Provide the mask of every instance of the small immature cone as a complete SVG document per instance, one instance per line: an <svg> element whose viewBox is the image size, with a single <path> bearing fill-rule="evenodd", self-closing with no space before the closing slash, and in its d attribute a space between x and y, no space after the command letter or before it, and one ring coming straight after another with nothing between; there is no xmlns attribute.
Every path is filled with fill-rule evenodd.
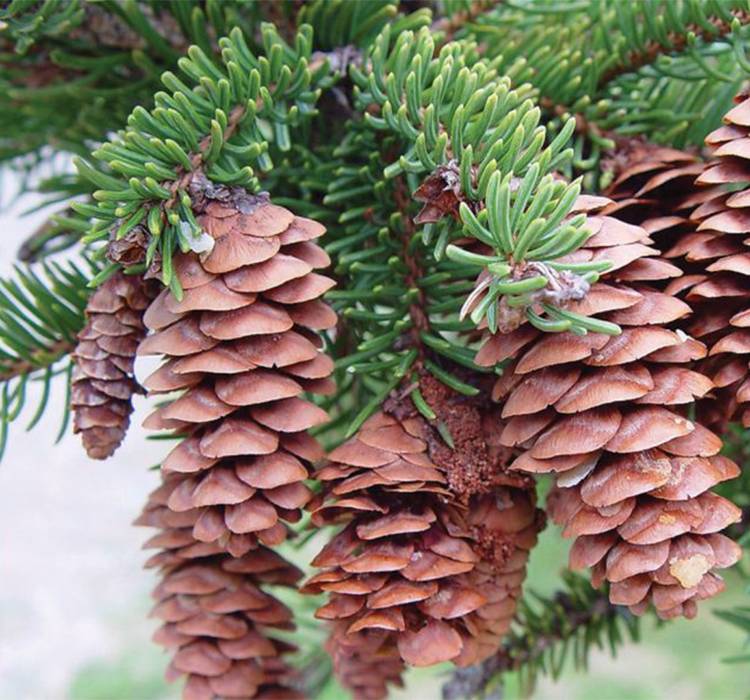
<svg viewBox="0 0 750 700"><path fill-rule="evenodd" d="M350 673L352 666L367 667L371 658L370 639L377 638L380 652L387 658L395 680L395 654L413 666L427 666L449 660L461 666L473 664L495 652L512 618L524 575L526 561L540 524L527 481L505 475L482 453L478 453L473 478L467 465L443 461L444 454L461 453L460 446L449 450L436 431L405 402L395 402L390 413L378 413L367 421L354 438L332 452L328 463L315 474L325 484L324 496L312 506L314 524L348 523L312 562L323 570L304 585L307 592L328 593L328 603L318 610L317 617L334 622L332 642L342 660L340 678L360 698L385 698L385 683L380 679ZM472 495L472 480L482 483L480 469L486 469L483 491ZM470 488L463 503L457 493L461 483ZM356 653L360 639L365 647ZM490 442L481 440L484 451Z"/></svg>
<svg viewBox="0 0 750 700"><path fill-rule="evenodd" d="M292 612L274 597L261 589L263 584L294 586L302 572L269 549L259 546L242 557L235 558L222 552L218 545L195 542L192 532L198 511L175 513L166 506L172 485L169 478L152 495L137 524L159 527L160 531L145 546L162 550L149 560L146 566L159 568L162 579L153 594L156 604L151 614L162 622L153 639L174 655L166 673L168 681L186 676L183 697L187 700L223 700L229 698L275 698L289 700L305 697L289 685L292 672L282 655L294 650L292 646L272 636L268 631L293 629Z"/></svg>
<svg viewBox="0 0 750 700"><path fill-rule="evenodd" d="M133 393L143 393L133 374L134 359L138 345L147 332L143 322L143 314L150 300L147 286L139 277L117 273L101 285L91 296L86 308L87 324L77 337L79 341L73 354L74 367L71 398L74 433L80 433L87 455L94 459L105 459L112 455L121 443L129 426Z"/></svg>
<svg viewBox="0 0 750 700"><path fill-rule="evenodd" d="M309 464L322 456L320 445L305 431L328 420L325 412L300 396L305 392L323 394L332 392L332 361L319 350L321 342L315 332L333 327L336 315L319 298L334 282L312 270L329 265L328 256L313 241L325 231L319 223L294 216L289 210L270 203L266 195L253 196L242 190L206 186L194 179L192 195L198 222L214 240L213 250L200 256L192 253L175 255L174 267L184 292L181 301L165 289L146 310L145 321L153 333L140 344L139 355L161 355L166 362L143 383L151 394L183 392L146 419L146 428L175 430L183 438L161 464L171 491L165 503L175 513L197 512L192 534L198 542L214 543L235 556L242 557L260 542L270 547L285 541L288 523L297 521L311 494L304 482L309 476Z"/></svg>
<svg viewBox="0 0 750 700"><path fill-rule="evenodd" d="M614 267L571 310L613 321L623 328L620 336L557 334L542 334L526 324L510 334L493 336L482 348L476 361L487 366L511 360L494 389L494 398L503 403L502 443L521 452L511 467L529 473L557 473L557 485L548 502L548 513L564 528L563 535L576 538L571 553L572 568L592 567L594 585L609 581L611 601L640 614L652 603L660 617L694 616L697 600L715 595L724 585L716 570L734 564L741 553L737 544L718 532L739 519L740 510L709 488L738 474L737 465L719 454L722 440L705 428L685 418L683 409L712 389L711 381L689 367L706 353L700 342L668 327L691 311L685 303L657 289L666 277L680 275L673 265L651 257L655 252L643 229L596 213L602 198L580 198L578 208L589 213L589 226L595 233L575 256L576 261L609 259Z"/></svg>

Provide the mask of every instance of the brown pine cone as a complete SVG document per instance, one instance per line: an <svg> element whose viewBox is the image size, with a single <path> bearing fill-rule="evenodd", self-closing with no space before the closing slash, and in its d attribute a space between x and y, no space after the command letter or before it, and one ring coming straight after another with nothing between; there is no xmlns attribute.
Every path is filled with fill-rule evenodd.
<svg viewBox="0 0 750 700"><path fill-rule="evenodd" d="M402 675L405 669L393 636L388 630L369 629L354 633L347 633L348 623L346 621L333 623L331 632L325 647L332 658L334 673L343 687L350 690L355 700L380 700L387 697L389 686L403 687Z"/></svg>
<svg viewBox="0 0 750 700"><path fill-rule="evenodd" d="M325 495L312 506L314 524L348 523L312 562L324 570L305 584L304 591L329 594L329 602L318 610L317 617L335 622L334 638L346 638L350 656L360 634L390 633L382 643L388 654L394 646L406 664L426 666L450 660L461 666L475 663L495 652L512 618L525 570L525 564L540 524L528 481L505 475L499 463L490 464L492 440L481 440L481 453L471 434L460 435L454 425L455 448L447 449L437 432L405 401L391 401L385 405L391 413L378 413L366 422L354 438L332 452L329 462L315 474L325 485ZM457 479L453 471L467 474L472 470L462 463L461 452L467 445L481 467L468 482ZM361 698L383 697L383 684L366 684ZM459 496L455 489L458 484L473 485ZM454 420L461 404L450 407Z"/></svg>
<svg viewBox="0 0 750 700"><path fill-rule="evenodd" d="M289 685L293 672L282 656L294 650L292 646L269 635L269 629L294 630L291 610L262 589L263 584L294 586L301 576L301 572L269 549L259 546L242 557L235 558L222 552L220 546L195 541L191 532L199 512L174 513L166 505L172 487L171 476L151 496L143 514L135 523L162 529L145 546L162 549L146 565L160 569L162 579L152 595L157 602L151 614L163 623L154 636L154 641L174 654L166 675L170 682L186 675L183 697L187 700L222 700L226 698L277 698L285 700L302 699L303 695Z"/></svg>
<svg viewBox="0 0 750 700"><path fill-rule="evenodd" d="M140 343L139 355L162 355L167 361L143 383L152 395L182 390L182 395L162 406L145 421L146 428L175 430L183 438L161 464L172 490L166 504L177 513L197 511L192 536L202 543L216 543L235 556L242 557L260 542L271 547L286 540L288 523L297 521L311 494L304 481L309 475L309 463L323 456L317 442L305 431L327 420L326 412L300 397L304 392L326 394L334 389L329 377L333 363L319 348L321 341L315 332L333 327L337 318L319 298L334 283L312 270L329 265L328 256L312 241L325 231L321 225L270 203L267 196L252 196L243 191L212 187L197 197L196 220L215 241L212 251L202 256L177 254L173 266L185 294L180 301L165 289L145 312L146 325L155 332Z"/></svg>
<svg viewBox="0 0 750 700"><path fill-rule="evenodd" d="M737 310L736 285L730 285L730 298L721 298L728 274L717 274L714 267L720 257L742 253L743 245L737 237L724 236L701 225L701 219L711 215L726 197L721 188L695 186L695 177L703 172L706 166L690 154L636 141L623 151L621 169L607 194L616 201L604 209L605 213L615 214L622 220L642 226L653 239L663 258L671 261L684 272L668 284L664 290L688 301L694 313L684 323L684 331L711 347L730 329L729 320ZM699 369L714 381L714 388L708 396L698 402L698 414L704 426L723 432L736 409L735 395L739 377L744 375L746 366L738 357L727 363L726 357L716 358L710 356L700 362ZM690 290L698 285L696 294Z"/></svg>
<svg viewBox="0 0 750 700"><path fill-rule="evenodd" d="M105 459L112 455L121 443L129 426L133 394L143 392L132 373L136 349L146 332L142 316L152 296L150 287L137 276L129 276L120 272L108 279L92 295L87 304L87 324L78 335L79 341L73 354L74 367L71 398L74 432L79 433L88 456L95 459Z"/></svg>
<svg viewBox="0 0 750 700"><path fill-rule="evenodd" d="M527 325L510 334L491 337L476 358L483 366L511 360L494 389L494 397L503 403L502 443L521 452L511 467L530 473L557 473L557 486L548 503L548 513L564 528L563 535L577 538L571 553L571 567L593 567L593 584L609 581L611 602L626 605L639 615L652 603L661 617L694 616L697 600L716 594L724 585L714 570L734 564L740 555L739 546L718 532L739 518L740 510L708 489L739 472L735 464L718 454L723 443L716 435L685 417L683 410L713 387L706 377L689 368L691 362L706 355L702 344L668 326L691 312L687 304L653 287L675 273L672 265L651 257L655 252L644 230L611 217L589 215L589 226L596 232L575 256L576 261L610 259L615 265L581 302L571 303L570 310L615 322L623 328L621 336L542 334ZM602 204L587 197L578 202L582 210Z"/></svg>
<svg viewBox="0 0 750 700"><path fill-rule="evenodd" d="M716 425L723 429L730 420L740 420L745 427L750 427L750 374L748 367L750 352L750 257L747 247L750 242L750 198L747 187L750 176L750 150L747 145L750 132L750 98L741 94L736 100L740 103L724 116L725 125L708 135L706 144L714 149L714 158L696 181L698 194L713 193L710 199L704 194L704 202L690 214L699 232L707 240L703 246L704 274L693 279L687 290L687 299L696 310L695 331L710 347L709 359L704 366L717 387L717 400L713 403ZM727 191L727 185L732 185L732 191Z"/></svg>

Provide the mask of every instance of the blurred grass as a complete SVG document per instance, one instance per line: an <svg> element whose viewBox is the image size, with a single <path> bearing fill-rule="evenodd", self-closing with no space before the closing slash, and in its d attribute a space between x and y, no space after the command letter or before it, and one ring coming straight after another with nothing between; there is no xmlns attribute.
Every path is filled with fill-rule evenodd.
<svg viewBox="0 0 750 700"><path fill-rule="evenodd" d="M593 651L588 671L567 666L559 680L541 679L530 697L534 700L711 700L749 700L750 694L747 678L750 674L750 665L730 665L721 660L741 652L746 639L740 630L718 619L711 611L750 603L746 581L736 572L727 573L727 590L716 599L704 602L696 620L679 620L660 625L648 619L642 626L642 643L623 647L615 660L605 651ZM146 645L138 648L124 648L116 658L93 660L80 669L70 686L67 696L70 700L170 700L179 696L177 688L167 686L161 678L169 657L155 647ZM551 595L560 586L560 573L566 564L569 542L561 539L555 527L549 527L542 535L530 561L527 588L543 595ZM405 689L392 693L393 700L439 700L441 687L450 669L449 665L435 668L412 670L407 676ZM314 700L343 700L348 696L334 683L330 683ZM504 700L519 700L523 697L516 678L512 676L507 679Z"/></svg>
<svg viewBox="0 0 750 700"><path fill-rule="evenodd" d="M153 700L178 696L177 688L168 688L163 680L165 657L154 647L145 646L141 649L128 649L119 657L109 660L95 660L81 668L71 684L68 693L69 700Z"/></svg>

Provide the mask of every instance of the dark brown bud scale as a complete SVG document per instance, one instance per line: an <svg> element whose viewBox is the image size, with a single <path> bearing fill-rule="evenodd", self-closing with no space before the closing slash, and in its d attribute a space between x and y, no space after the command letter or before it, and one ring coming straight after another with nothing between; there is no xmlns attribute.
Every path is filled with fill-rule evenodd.
<svg viewBox="0 0 750 700"><path fill-rule="evenodd" d="M477 206L462 192L459 167L454 159L443 165L438 166L435 171L427 177L414 193L414 199L423 203L423 207L414 220L417 224L434 223L447 216L459 219L459 209L462 202L473 208ZM471 173L474 178L475 173Z"/></svg>

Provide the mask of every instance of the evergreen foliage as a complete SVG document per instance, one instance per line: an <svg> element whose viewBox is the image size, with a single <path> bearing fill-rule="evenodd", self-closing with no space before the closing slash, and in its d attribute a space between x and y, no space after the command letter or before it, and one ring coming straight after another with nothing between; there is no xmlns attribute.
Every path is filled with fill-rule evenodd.
<svg viewBox="0 0 750 700"><path fill-rule="evenodd" d="M48 406L53 382L58 376L69 387L72 366L69 357L76 344L76 336L84 324L84 312L89 294L88 282L98 271L97 264L85 259L83 264L72 261L49 261L37 268L15 265L14 274L1 281L2 289L0 296L0 380L2 384L2 397L0 401L0 455L6 448L9 426L23 415L28 417L27 430L35 428ZM35 408L27 408L27 392L31 385L41 384L41 395ZM63 404L62 424L57 440L66 434L69 416L68 400Z"/></svg>
<svg viewBox="0 0 750 700"><path fill-rule="evenodd" d="M431 450L460 451L438 398L425 389L433 379L462 405L481 405L482 420L494 419L502 380L520 382L510 350L497 362L477 362L477 352L487 341L525 329L591 343L623 333L616 319L600 318L612 309L583 304L596 284L618 284L619 261L590 255L585 246L595 234L589 210L608 205L600 196L623 171L631 147L680 149L707 160L703 139L717 128L750 74L750 0L501 0L90 0L10 0L0 11L0 162L50 207L49 221L21 244L14 272L0 282L0 454L6 444L10 424L24 414L33 429L50 404L53 380L71 384L73 354L92 290L119 272L158 280L175 307L150 312L178 317L182 308L231 312L240 306L196 307L180 279L185 258L205 260L216 245L214 232L203 230L206 201L245 191L326 226L322 241L337 285L324 296L338 314L337 326L320 331L320 342L333 360L335 388L308 376L310 398L332 418L312 431L331 449L355 435L387 403L393 411L418 413L442 438ZM639 641L638 618L579 575L565 574L563 590L547 599L526 593L511 633L497 652L476 666L455 671L445 687L445 698L484 697L501 687L505 673L518 672L530 688L539 673L557 677L569 659L584 668L591 648ZM747 468L740 478L721 485L721 493L742 508L742 519L728 530L733 539L746 547L750 486ZM322 662L317 627L298 659L312 688L328 683L330 664ZM720 427L730 455L745 469L746 438L737 421ZM717 613L734 626L750 631L747 605ZM251 307L260 291L229 289L220 292ZM632 257L674 258L659 241ZM696 398L684 410L685 419L701 422L706 409ZM309 537L323 540L330 532L309 533L297 525L300 562ZM658 214L691 226L688 215L665 204ZM314 606L287 591L283 599L298 613ZM697 257L675 274L710 274ZM39 404L24 409L29 386L41 384ZM159 427L179 436L186 425L163 420ZM76 166L49 169L61 153ZM652 322L685 336L673 320ZM291 219L271 235L293 235ZM648 233L661 230L627 214ZM67 399L60 436L68 430ZM503 478L522 479L503 465ZM503 414L497 433L513 421Z"/></svg>
<svg viewBox="0 0 750 700"><path fill-rule="evenodd" d="M531 2L506 2L466 27L463 34L486 43L488 57L499 58L502 69L519 83L529 81L536 89L539 103L554 119L573 115L577 121L574 168L587 174L593 187L600 177L604 187L610 178L597 170L602 153L612 148L615 135L631 136L642 135L651 141L680 147L697 146L730 106L732 99L747 73L747 24L749 7L746 2L682 2L675 0L611 3L599 0Z"/></svg>

